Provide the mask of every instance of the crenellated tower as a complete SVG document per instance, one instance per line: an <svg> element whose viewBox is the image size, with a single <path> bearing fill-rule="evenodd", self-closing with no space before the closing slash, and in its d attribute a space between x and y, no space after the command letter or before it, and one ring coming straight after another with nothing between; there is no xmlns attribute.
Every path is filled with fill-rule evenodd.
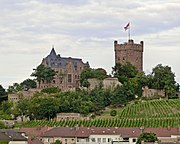
<svg viewBox="0 0 180 144"><path fill-rule="evenodd" d="M140 43L141 44L135 44L133 40L129 40L129 41L123 44L118 44L118 42L116 41L114 41L115 58L115 63L125 64L125 63L129 62L136 67L138 71L143 71L143 46L144 44L142 40Z"/></svg>

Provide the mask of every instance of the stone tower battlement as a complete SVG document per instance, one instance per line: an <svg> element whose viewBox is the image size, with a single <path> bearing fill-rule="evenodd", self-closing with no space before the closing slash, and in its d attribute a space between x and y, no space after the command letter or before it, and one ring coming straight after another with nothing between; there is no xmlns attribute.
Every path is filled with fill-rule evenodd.
<svg viewBox="0 0 180 144"><path fill-rule="evenodd" d="M129 41L123 44L118 44L118 41L114 41L115 58L115 63L118 64L116 63L124 64L128 62L129 62L137 68L137 70L142 71L143 71L143 54L144 42L142 41L141 40L140 44L135 44L133 40L129 40Z"/></svg>

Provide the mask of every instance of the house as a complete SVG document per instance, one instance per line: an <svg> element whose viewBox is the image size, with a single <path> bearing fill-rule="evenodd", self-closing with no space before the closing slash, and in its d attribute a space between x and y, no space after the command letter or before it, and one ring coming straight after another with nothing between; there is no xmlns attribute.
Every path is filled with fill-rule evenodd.
<svg viewBox="0 0 180 144"><path fill-rule="evenodd" d="M77 58L65 57L61 57L58 53L57 55L55 51L53 47L49 55L43 59L41 64L47 67L49 67L53 69L57 72L54 78L55 79L50 82L49 82L45 80L41 80L40 83L37 84L37 87L41 89L51 87L57 87L62 91L73 90L71 89L79 88L80 84L80 75L84 68L86 68L90 67L88 62L84 63L83 63L82 59Z"/></svg>
<svg viewBox="0 0 180 144"><path fill-rule="evenodd" d="M24 133L21 132L17 130L9 129L0 129L0 143L1 141L6 142L8 142L10 144L28 144L27 138Z"/></svg>
<svg viewBox="0 0 180 144"><path fill-rule="evenodd" d="M89 84L90 82L90 86L88 88L89 90L93 90L94 88L98 86L102 83L103 88L106 89L113 89L119 85L119 86L123 85L119 82L118 78L114 78L110 77L108 78L103 79L105 80L99 80L95 78L89 79L88 80Z"/></svg>
<svg viewBox="0 0 180 144"><path fill-rule="evenodd" d="M58 121L61 120L78 120L82 119L82 117L80 113L58 113L56 117L57 122Z"/></svg>
<svg viewBox="0 0 180 144"><path fill-rule="evenodd" d="M32 128L21 128L20 131L21 132L26 134L28 138L28 142L31 144L39 144L43 143L41 140L40 136L46 132L47 131L53 128L47 127L34 127Z"/></svg>
<svg viewBox="0 0 180 144"><path fill-rule="evenodd" d="M56 140L60 140L62 143L63 144L76 144L76 137L75 139L76 128L62 127L56 127L48 131L41 135L42 142L45 144L50 144L56 141Z"/></svg>
<svg viewBox="0 0 180 144"><path fill-rule="evenodd" d="M146 86L142 88L144 89L143 90L142 97L147 97L160 96L165 97L165 92L162 90L154 89L150 89Z"/></svg>
<svg viewBox="0 0 180 144"><path fill-rule="evenodd" d="M12 93L8 94L8 100L14 103L18 102L20 98L23 98L21 97L28 99L32 98L33 97L35 93L40 92L40 89L27 89L29 90L24 90L14 93Z"/></svg>
<svg viewBox="0 0 180 144"><path fill-rule="evenodd" d="M156 134L160 143L179 143L180 141L180 128L146 128L140 127L142 128L120 128L114 127L116 128L96 127L77 127L73 128L65 127L57 127L48 131L41 135L42 142L46 144L49 144L55 142L58 138L58 140L62 141L62 144L134 144L138 141L137 140L141 133L146 132L151 132Z"/></svg>
<svg viewBox="0 0 180 144"><path fill-rule="evenodd" d="M140 134L140 132L141 132L139 128L96 128L94 127L90 128L86 128L82 127L77 130L76 137L77 141L76 144L110 144L115 143L119 144L120 143L135 144L137 140L137 138Z"/></svg>

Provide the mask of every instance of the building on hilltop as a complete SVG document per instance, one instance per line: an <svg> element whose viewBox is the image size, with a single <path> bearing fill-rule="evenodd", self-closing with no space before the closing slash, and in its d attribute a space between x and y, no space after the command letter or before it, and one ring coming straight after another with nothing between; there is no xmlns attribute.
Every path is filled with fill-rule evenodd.
<svg viewBox="0 0 180 144"><path fill-rule="evenodd" d="M128 62L129 62L136 67L138 71L143 71L143 45L144 45L142 40L140 43L141 44L135 44L133 40L130 40L126 43L122 44L118 44L118 42L116 41L114 41L115 58L115 64L121 63L119 64L124 64Z"/></svg>
<svg viewBox="0 0 180 144"><path fill-rule="evenodd" d="M41 84L37 86L42 89L44 88L53 87L51 86L58 87L61 91L65 91L70 90L76 88L78 88L80 84L80 75L83 69L89 67L90 67L88 62L84 63L83 63L82 59L77 58L73 58L69 57L68 58L64 57L61 57L59 54L57 55L53 47L50 53L47 57L43 58L42 63L44 66L49 67L53 69L57 72L55 76L55 79L50 83L49 83L45 81L41 81L40 83Z"/></svg>

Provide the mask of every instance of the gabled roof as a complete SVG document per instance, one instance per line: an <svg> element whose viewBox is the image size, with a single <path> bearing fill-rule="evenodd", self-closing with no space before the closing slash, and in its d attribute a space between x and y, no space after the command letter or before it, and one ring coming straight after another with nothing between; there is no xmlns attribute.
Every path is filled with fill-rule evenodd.
<svg viewBox="0 0 180 144"><path fill-rule="evenodd" d="M141 132L139 128L112 128L100 127L102 128L98 127L93 127L89 128L83 127L79 127L81 128L77 129L76 136L79 137L89 137L89 135L121 135L123 137L135 137L139 136Z"/></svg>
<svg viewBox="0 0 180 144"><path fill-rule="evenodd" d="M46 64L48 67L55 68L65 68L69 60L70 61L71 61L73 65L73 66L77 66L78 63L82 63L84 64L85 67L89 67L89 63L87 62L88 63L83 63L82 60L83 59L75 58L68 57L70 58L62 57L58 54L59 55L57 55L53 47L49 55L45 58L43 60Z"/></svg>
<svg viewBox="0 0 180 144"><path fill-rule="evenodd" d="M41 135L43 137L72 137L87 138L91 135L120 135L120 136L125 138L128 137L137 137L143 132L151 132L156 134L158 138L159 137L170 137L173 135L180 136L180 129L178 128L147 128L143 129L137 128L115 128L97 127L89 127L91 128L85 127L76 127L72 128L66 127L57 127L48 131Z"/></svg>
<svg viewBox="0 0 180 144"><path fill-rule="evenodd" d="M179 128L146 128L145 127L144 132L151 132L156 134L158 138L159 137L170 137L172 135L180 135L180 133Z"/></svg>
<svg viewBox="0 0 180 144"><path fill-rule="evenodd" d="M33 136L38 137L42 134L52 128L44 127L35 127L33 128L22 128L21 127L20 132L24 132L25 133L29 136Z"/></svg>
<svg viewBox="0 0 180 144"><path fill-rule="evenodd" d="M21 131L10 129L0 129L0 140L3 140L4 137L4 140L13 141L27 141L27 137L26 139L23 135L23 133L19 132Z"/></svg>
<svg viewBox="0 0 180 144"><path fill-rule="evenodd" d="M56 127L48 131L41 135L41 137L75 137L76 129L76 128L62 127Z"/></svg>

